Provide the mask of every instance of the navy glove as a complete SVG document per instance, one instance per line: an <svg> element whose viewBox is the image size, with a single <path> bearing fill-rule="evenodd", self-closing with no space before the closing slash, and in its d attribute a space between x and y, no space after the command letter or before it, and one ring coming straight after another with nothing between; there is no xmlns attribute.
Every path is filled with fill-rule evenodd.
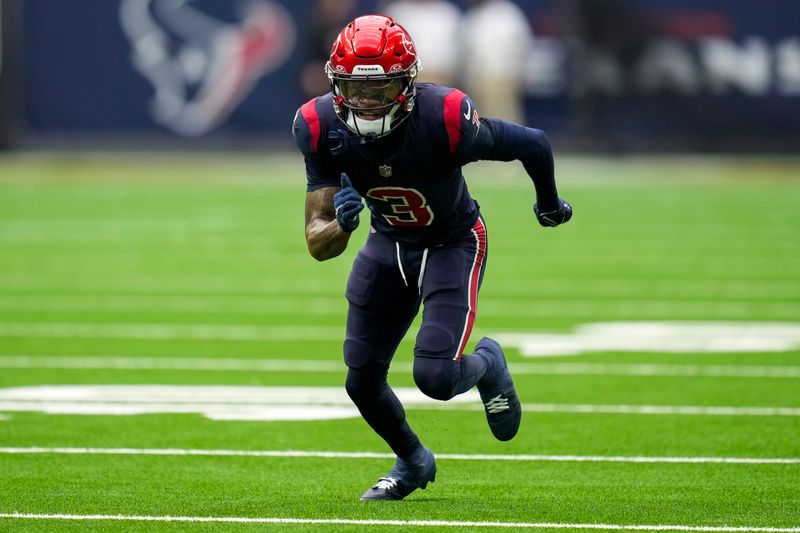
<svg viewBox="0 0 800 533"><path fill-rule="evenodd" d="M359 224L359 213L365 207L362 202L362 198L353 186L347 174L342 173L341 178L341 185L342 189L334 195L334 206L338 223L343 230L349 233L355 230Z"/></svg>
<svg viewBox="0 0 800 533"><path fill-rule="evenodd" d="M559 206L556 210L545 212L540 212L538 204L534 204L533 209L538 222L545 227L554 227L567 222L572 218L573 208L567 201L559 198Z"/></svg>

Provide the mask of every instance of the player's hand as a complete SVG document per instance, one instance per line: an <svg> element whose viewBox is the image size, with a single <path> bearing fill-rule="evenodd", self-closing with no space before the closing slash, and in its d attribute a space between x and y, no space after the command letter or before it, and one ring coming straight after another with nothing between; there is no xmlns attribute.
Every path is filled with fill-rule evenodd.
<svg viewBox="0 0 800 533"><path fill-rule="evenodd" d="M362 198L353 186L347 174L342 173L341 178L341 185L342 189L334 195L334 206L338 223L343 230L349 233L355 230L359 224L359 213L365 207L362 202Z"/></svg>
<svg viewBox="0 0 800 533"><path fill-rule="evenodd" d="M567 222L572 218L573 208L568 202L560 198L559 199L559 206L556 210L544 212L540 212L538 204L534 204L533 209L538 222L545 227L554 227Z"/></svg>

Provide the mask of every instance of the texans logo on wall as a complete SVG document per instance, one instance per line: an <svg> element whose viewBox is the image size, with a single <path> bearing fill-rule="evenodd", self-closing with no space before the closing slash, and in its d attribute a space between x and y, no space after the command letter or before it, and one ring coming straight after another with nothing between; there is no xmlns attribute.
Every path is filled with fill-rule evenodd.
<svg viewBox="0 0 800 533"><path fill-rule="evenodd" d="M212 3L199 0L122 0L120 4L120 19L123 30L132 45L131 60L134 68L149 80L155 90L150 112L155 122L183 136L198 136L208 132L224 122L250 92L257 81L275 71L287 60L295 45L296 31L292 18L284 7L270 0L241 0L224 3L225 8L235 10L232 14L211 11ZM212 6L219 9L221 3L217 2Z"/></svg>

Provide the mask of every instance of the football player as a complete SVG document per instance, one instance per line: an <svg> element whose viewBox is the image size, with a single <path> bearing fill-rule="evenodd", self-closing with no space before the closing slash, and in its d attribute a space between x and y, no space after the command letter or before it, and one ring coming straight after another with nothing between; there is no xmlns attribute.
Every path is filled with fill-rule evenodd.
<svg viewBox="0 0 800 533"><path fill-rule="evenodd" d="M342 254L358 224L365 202L370 212L370 232L353 265L345 293L349 304L343 352L347 367L346 390L366 421L397 455L395 466L360 497L366 500L398 500L434 481L437 470L434 457L408 425L403 407L387 383L387 372L396 349L422 305L424 314L414 349L413 377L421 392L435 399L446 400L477 386L492 434L503 442L515 437L521 421L521 406L500 345L489 337L479 340L473 353L464 353L476 316L478 293L486 266L488 231L476 201L470 196L461 168L476 160L521 161L536 190L535 216L542 226L556 226L570 220L573 208L557 194L551 148L543 132L497 119L480 118L472 100L458 89L415 82L421 67L410 35L397 22L383 15L356 17L336 37L326 69L332 91L301 106L294 119L293 134L306 162L307 190L305 205L306 242L311 255L322 262Z"/></svg>

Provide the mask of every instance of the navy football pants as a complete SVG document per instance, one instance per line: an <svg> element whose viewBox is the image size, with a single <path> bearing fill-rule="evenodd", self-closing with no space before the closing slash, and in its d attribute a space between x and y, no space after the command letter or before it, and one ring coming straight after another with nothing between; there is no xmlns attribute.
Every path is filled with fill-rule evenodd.
<svg viewBox="0 0 800 533"><path fill-rule="evenodd" d="M346 291L349 304L344 356L348 369L346 389L364 418L401 458L409 456L420 443L406 422L403 407L387 384L386 377L390 363L398 346L423 304L422 322L414 350L414 379L421 391L432 398L447 400L470 389L485 372L486 365L480 356L463 353L474 323L478 293L485 269L487 253L486 227L481 217L458 242L425 250L411 250L378 233L371 233L355 260Z"/></svg>

